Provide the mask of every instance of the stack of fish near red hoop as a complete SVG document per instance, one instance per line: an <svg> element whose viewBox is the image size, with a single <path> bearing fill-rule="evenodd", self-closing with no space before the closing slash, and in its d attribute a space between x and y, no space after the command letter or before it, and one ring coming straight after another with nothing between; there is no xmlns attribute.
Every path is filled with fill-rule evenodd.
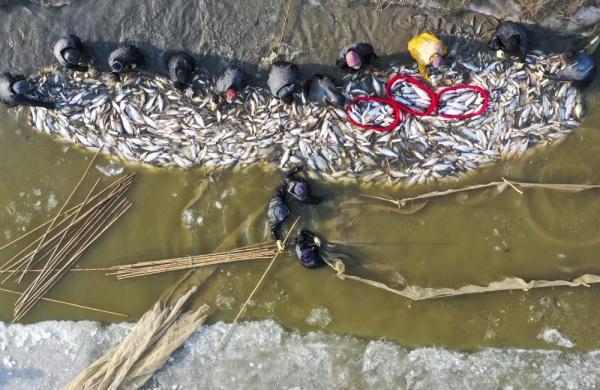
<svg viewBox="0 0 600 390"><path fill-rule="evenodd" d="M348 120L356 126L374 131L390 131L396 128L403 119L405 114L416 116L426 116L437 115L444 119L466 119L483 114L489 105L489 93L482 87L475 85L458 85L444 88L436 92L421 80L411 76L399 74L390 79L386 86L386 98L367 96L355 97L347 107ZM378 122L373 120L372 108L376 110ZM382 118L379 112L386 112L392 118Z"/></svg>

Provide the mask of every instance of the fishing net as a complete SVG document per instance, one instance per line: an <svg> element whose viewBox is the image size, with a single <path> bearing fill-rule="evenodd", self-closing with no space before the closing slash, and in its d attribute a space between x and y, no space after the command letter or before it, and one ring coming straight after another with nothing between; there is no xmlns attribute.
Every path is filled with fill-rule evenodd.
<svg viewBox="0 0 600 390"><path fill-rule="evenodd" d="M363 277L347 273L347 261L349 257L339 250L340 243L328 243L321 250L328 266L335 271L337 277L342 280L352 280L399 295L412 300L421 300L434 299L461 295L487 293L497 291L520 290L526 291L532 289L552 287L576 287L583 286L588 287L593 284L600 283L600 275L592 274L583 274L570 280L533 280L527 281L518 277L508 277L498 281L494 281L486 285L467 285L455 288L434 288L408 284L403 276L396 271L390 276L388 271L382 277L395 282L399 281L404 286L401 290L373 278ZM346 200L339 205L343 209L358 209L364 212L376 212L380 211L391 212L407 215L417 213L426 206L430 200L447 196L451 194L462 194L480 191L493 191L487 195L492 197L509 190L522 194L524 190L533 189L542 189L574 193L599 189L600 185L521 182L505 180L440 191L435 191L403 199L393 199L369 195L363 195Z"/></svg>
<svg viewBox="0 0 600 390"><path fill-rule="evenodd" d="M335 272L335 276L342 280L352 280L399 295L414 301L426 300L471 294L478 294L499 291L519 290L526 291L534 289L553 287L577 287L582 286L589 287L590 285L600 283L600 275L590 274L584 274L571 280L535 280L525 281L524 279L516 277L508 277L501 280L492 282L487 285L467 285L456 288L447 288L441 287L437 288L414 285L407 285L401 289L394 288L382 282L346 273L346 265L342 259L340 254L336 253L334 249L322 249L327 265ZM396 275L394 279L403 279L402 275Z"/></svg>
<svg viewBox="0 0 600 390"><path fill-rule="evenodd" d="M205 321L210 307L204 305L193 311L182 313L182 309L197 288L193 286L171 304L164 300L159 300L152 309L145 313L122 343L99 359L83 371L64 388L68 390L77 390L88 389L92 390L113 389L136 389L140 387L159 369L163 366L173 351L181 346L186 339Z"/></svg>

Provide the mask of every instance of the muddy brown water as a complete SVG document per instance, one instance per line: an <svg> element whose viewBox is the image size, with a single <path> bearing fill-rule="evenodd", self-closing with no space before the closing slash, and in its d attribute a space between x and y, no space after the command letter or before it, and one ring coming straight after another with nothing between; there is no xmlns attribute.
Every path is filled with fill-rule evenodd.
<svg viewBox="0 0 600 390"><path fill-rule="evenodd" d="M510 276L541 279L568 279L584 273L600 273L597 255L600 244L600 201L598 190L574 194L543 190L528 190L523 196L511 191L495 196L493 191L481 191L465 196L450 196L433 201L415 215L342 209L339 203L361 193L397 198L435 189L430 187L391 190L383 186L314 182L315 192L327 200L312 209L292 204L293 212L302 217L300 226L313 229L327 240L366 245L346 245L343 251L352 257L350 271L393 284L398 272L412 284L435 287L456 287L467 284L484 284ZM354 282L336 280L329 269L309 270L302 268L291 254L280 258L243 319L273 318L285 326L305 332L322 328L306 321L314 309L326 308L332 320L323 329L327 331L395 340L407 346L436 345L466 350L488 346L529 348L550 347L536 336L546 328L556 328L583 350L598 349L600 318L595 312L600 294L600 288L561 288L522 292L502 292L421 302L414 302ZM88 251L78 263L80 267L97 267L192 254L209 253L238 228L234 241L239 246L268 239L264 217L239 229L249 215L263 207L279 180L279 173L270 166L214 174L207 190L197 202L186 209L207 177L205 171L160 170L125 164L125 172L137 172L132 192L133 208ZM76 183L93 154L31 131L12 111L0 111L0 151L4 168L0 172L0 243L8 241L53 216ZM382 14L355 2L304 1L289 38L289 52L298 51L297 58L308 69L327 70L335 55L331 49L343 40L366 39L379 43L385 60L402 59L406 40L420 23L434 23L433 17L404 13L393 7ZM133 37L163 48L173 43L175 24L155 30L125 20L151 20L162 12L157 1L137 13L129 0L112 10L121 16L120 31L90 27L90 13L108 24L104 2L82 1L52 10L32 6L4 10L8 26L19 26L18 16L30 21L29 31L16 34L33 49L21 59L8 39L5 48L16 55L3 59L6 68L20 63L45 65L49 59L42 47L68 28L82 31L83 38L110 41ZM558 145L534 152L522 159L501 164L439 187L484 183L504 177L522 181L573 183L600 183L600 123L598 82L587 92L588 115L582 127ZM212 41L216 55L207 63L217 69L229 53L248 64L256 63L280 37L286 2L257 2L254 7L235 9L228 3L200 2L197 17L206 21L200 37L185 35L185 43L202 52ZM127 313L133 321L142 314L186 271L120 282L99 272L70 273L49 293L50 297ZM218 309L210 321L231 320L267 265L265 261L222 266L201 297ZM25 323L48 319L117 321L122 319L43 302L25 318ZM189 32L189 24L178 1L169 13L162 9L164 18L187 25L176 31ZM14 296L3 293L0 297L0 321L10 321ZM239 28L209 29L218 23L203 13L214 11L213 15L239 22ZM50 31L37 43L31 39L32 34ZM94 165L124 164L100 158ZM50 23L62 19L70 21L67 27ZM553 44L561 49L565 38L557 37ZM8 259L12 250L4 250L0 256ZM23 289L18 285L8 283L6 288ZM446 23L460 16L447 15ZM354 22L372 19L372 24ZM101 173L94 168L92 177Z"/></svg>

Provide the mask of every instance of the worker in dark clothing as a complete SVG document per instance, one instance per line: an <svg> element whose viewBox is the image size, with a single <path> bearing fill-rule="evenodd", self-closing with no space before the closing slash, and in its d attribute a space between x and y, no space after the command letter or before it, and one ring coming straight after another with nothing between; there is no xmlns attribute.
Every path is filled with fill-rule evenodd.
<svg viewBox="0 0 600 390"><path fill-rule="evenodd" d="M281 244L281 231L280 233L281 224L290 216L290 211L286 203L286 190L284 185L280 185L277 189L275 194L269 201L267 215L267 219L271 235L272 238L277 241L278 248L282 250L283 248Z"/></svg>
<svg viewBox="0 0 600 390"><path fill-rule="evenodd" d="M276 61L273 65L269 73L267 82L272 94L277 97L286 104L291 104L298 86L298 79L299 71L297 65L286 61Z"/></svg>
<svg viewBox="0 0 600 390"><path fill-rule="evenodd" d="M489 48L495 51L502 50L510 54L519 56L520 60L524 60L527 48L527 34L521 25L506 20L499 25L489 42Z"/></svg>
<svg viewBox="0 0 600 390"><path fill-rule="evenodd" d="M556 75L549 75L548 77L554 80L565 81L571 81L576 86L580 88L585 88L592 82L596 74L596 66L593 58L585 53L579 52L573 49L569 49L561 54L561 62L563 63L564 67L561 72Z"/></svg>
<svg viewBox="0 0 600 390"><path fill-rule="evenodd" d="M219 77L216 82L216 91L220 94L224 94L227 102L231 104L236 101L239 96L240 91L246 86L247 78L246 74L240 69L234 66L228 66L225 70Z"/></svg>
<svg viewBox="0 0 600 390"><path fill-rule="evenodd" d="M195 65L195 61L188 53L178 51L171 54L169 56L166 64L170 80L172 81L177 89L181 91L191 84Z"/></svg>
<svg viewBox="0 0 600 390"><path fill-rule="evenodd" d="M319 252L319 250L321 243L318 237L313 232L306 230L301 230L295 239L294 247L298 259L303 266L311 269L320 267L326 264Z"/></svg>
<svg viewBox="0 0 600 390"><path fill-rule="evenodd" d="M373 60L377 58L373 46L367 43L353 43L342 48L338 55L336 62L336 64L346 71L355 71L360 69L371 62Z"/></svg>
<svg viewBox="0 0 600 390"><path fill-rule="evenodd" d="M325 105L343 106L346 100L343 94L338 89L335 84L335 80L328 75L316 74L309 80L305 86L305 94L308 96L309 100Z"/></svg>
<svg viewBox="0 0 600 390"><path fill-rule="evenodd" d="M312 196L309 183L305 180L299 177L298 174L303 170L303 166L298 166L293 168L285 174L284 179L284 185L287 192L289 194L296 200L302 203L309 204L317 204L321 202L321 198Z"/></svg>
<svg viewBox="0 0 600 390"><path fill-rule="evenodd" d="M25 78L25 77L19 75L15 76L7 72L0 75L0 101L8 106L12 107L21 105L43 107L49 109L55 109L55 104L51 102L48 102L32 98L25 95L31 91L31 87Z"/></svg>
<svg viewBox="0 0 600 390"><path fill-rule="evenodd" d="M120 75L125 72L131 71L144 65L144 58L139 48L131 44L124 44L112 52L109 57L108 63L111 69L111 73L118 79L120 79Z"/></svg>
<svg viewBox="0 0 600 390"><path fill-rule="evenodd" d="M65 68L80 72L86 72L89 68L86 66L81 64L82 57L84 49L80 38L72 34L71 34L66 37L59 39L54 46L53 53L61 65Z"/></svg>

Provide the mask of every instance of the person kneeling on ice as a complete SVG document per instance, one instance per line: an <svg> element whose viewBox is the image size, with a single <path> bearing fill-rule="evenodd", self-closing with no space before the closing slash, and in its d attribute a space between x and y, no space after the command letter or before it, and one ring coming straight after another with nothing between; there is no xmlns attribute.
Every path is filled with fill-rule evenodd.
<svg viewBox="0 0 600 390"><path fill-rule="evenodd" d="M309 100L316 102L322 105L344 106L346 100L343 94L338 89L335 84L335 80L328 75L316 74L305 84L305 94L308 96Z"/></svg>
<svg viewBox="0 0 600 390"><path fill-rule="evenodd" d="M278 98L286 104L292 104L294 97L294 93L297 88L297 82L299 71L297 65L286 61L276 61L273 65L269 73L267 82L272 94Z"/></svg>
<svg viewBox="0 0 600 390"><path fill-rule="evenodd" d="M304 267L312 269L321 267L326 264L319 252L319 250L321 243L320 239L312 232L307 230L301 230L295 238L294 248L298 259Z"/></svg>
<svg viewBox="0 0 600 390"><path fill-rule="evenodd" d="M367 43L353 43L342 48L335 63L345 71L355 71L360 69L368 64L373 60L377 58L373 46Z"/></svg>
<svg viewBox="0 0 600 390"><path fill-rule="evenodd" d="M125 44L111 52L108 61L108 63L111 69L111 73L119 80L122 73L136 69L144 64L144 58L139 48L131 44Z"/></svg>
<svg viewBox="0 0 600 390"><path fill-rule="evenodd" d="M523 27L516 23L508 21L501 23L496 30L490 40L488 47L492 50L497 51L501 50L507 52L508 54L520 56L519 57L522 62L525 58L527 47L527 35Z"/></svg>
<svg viewBox="0 0 600 390"><path fill-rule="evenodd" d="M234 66L228 66L225 70L219 77L216 82L216 91L220 94L224 94L227 103L232 104L238 99L240 91L246 86L247 78L246 74L239 68Z"/></svg>
<svg viewBox="0 0 600 390"><path fill-rule="evenodd" d="M565 68L558 75L549 75L550 79L561 81L571 81L576 87L583 88L587 87L593 80L596 74L596 66L593 58L590 56L582 52L578 52L571 48L561 54L561 61Z"/></svg>
<svg viewBox="0 0 600 390"><path fill-rule="evenodd" d="M20 75L14 76L10 73L7 72L0 75L0 101L10 107L22 105L27 106L31 106L42 107L48 109L55 109L55 104L53 103L39 100L26 96L27 93L31 91L31 87L25 77Z"/></svg>
<svg viewBox="0 0 600 390"><path fill-rule="evenodd" d="M195 66L195 60L188 54L182 51L172 52L169 56L166 63L168 74L170 79L178 90L182 91L192 83L193 74Z"/></svg>
<svg viewBox="0 0 600 390"><path fill-rule="evenodd" d="M438 68L442 66L444 62L443 58L447 53L447 47L442 41L433 34L426 32L414 37L408 42L408 50L410 54L416 61L418 65L419 73L427 80L429 80L428 66L433 66L434 68Z"/></svg>
<svg viewBox="0 0 600 390"><path fill-rule="evenodd" d="M80 72L87 72L88 67L80 64L84 48L80 38L72 34L57 41L54 47L53 52L60 64L65 68Z"/></svg>

